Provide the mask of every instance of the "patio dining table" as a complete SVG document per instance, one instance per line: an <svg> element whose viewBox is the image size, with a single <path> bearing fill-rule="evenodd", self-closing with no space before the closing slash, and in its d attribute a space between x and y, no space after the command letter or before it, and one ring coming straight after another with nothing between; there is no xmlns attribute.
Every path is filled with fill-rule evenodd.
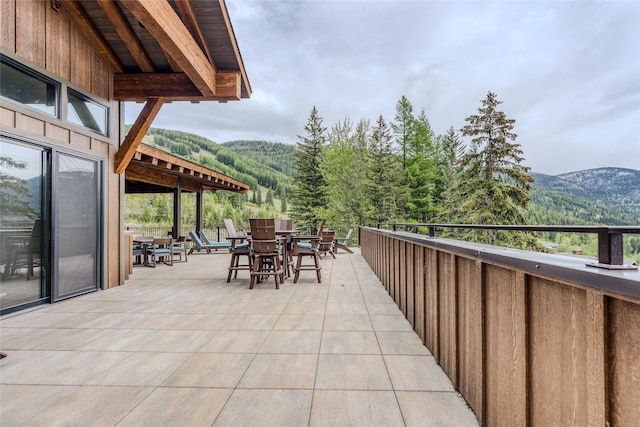
<svg viewBox="0 0 640 427"><path fill-rule="evenodd" d="M133 243L140 245L143 251L142 260L142 265L146 266L150 266L148 260L148 247L153 244L154 237L150 236L133 236Z"/></svg>
<svg viewBox="0 0 640 427"><path fill-rule="evenodd" d="M297 233L297 231L293 229L276 229L276 235L279 240L283 243L283 259L285 264L286 270L285 268L286 277L291 277L289 266L292 264L292 260L290 260L290 254L292 239ZM246 236L236 237L228 237L228 239L248 240L246 241L250 242L251 238L250 231Z"/></svg>

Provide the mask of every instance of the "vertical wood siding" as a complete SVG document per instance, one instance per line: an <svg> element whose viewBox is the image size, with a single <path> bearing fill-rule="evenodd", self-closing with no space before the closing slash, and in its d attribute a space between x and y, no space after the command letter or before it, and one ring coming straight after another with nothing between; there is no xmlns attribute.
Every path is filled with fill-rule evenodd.
<svg viewBox="0 0 640 427"><path fill-rule="evenodd" d="M105 162L106 176L103 188L107 195L104 209L106 245L106 287L121 285L120 270L120 214L122 202L121 197L121 177L113 172L113 164L120 137L119 132L120 112L117 102L112 101L112 88L113 72L102 61L85 38L64 12L59 12L53 9L49 0L0 0L0 46L16 59L62 83L65 92L67 85L88 95L110 102L110 115L109 138L94 137L91 131L82 132L66 123L65 104L60 119L49 118L44 114L20 107L0 107L0 123L3 129L16 135L38 140L49 146L60 146L102 158ZM67 99L63 92L62 99Z"/></svg>
<svg viewBox="0 0 640 427"><path fill-rule="evenodd" d="M406 301L396 298L397 305L405 304L407 316L420 337L469 404L482 424L490 426L545 426L552 425L585 426L616 426L637 425L640 415L640 300L603 294L579 284L535 276L508 266L497 265L427 245L364 228L360 230L362 254L390 294L406 289Z"/></svg>

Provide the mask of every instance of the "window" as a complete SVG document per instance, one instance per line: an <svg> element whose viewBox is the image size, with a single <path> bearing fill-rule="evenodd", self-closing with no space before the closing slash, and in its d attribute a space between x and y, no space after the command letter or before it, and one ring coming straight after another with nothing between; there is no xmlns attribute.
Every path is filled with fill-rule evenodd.
<svg viewBox="0 0 640 427"><path fill-rule="evenodd" d="M0 80L0 95L25 105L56 117L59 117L59 98L60 84L4 56L0 56L0 74L2 77Z"/></svg>
<svg viewBox="0 0 640 427"><path fill-rule="evenodd" d="M103 135L107 136L108 112L108 108L94 101L79 93L69 89L68 92L68 121L85 127L93 130Z"/></svg>

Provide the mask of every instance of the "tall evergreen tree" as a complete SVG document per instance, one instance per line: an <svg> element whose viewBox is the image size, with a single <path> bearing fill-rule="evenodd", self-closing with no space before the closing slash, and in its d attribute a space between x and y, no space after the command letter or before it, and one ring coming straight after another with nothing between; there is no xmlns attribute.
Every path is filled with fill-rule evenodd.
<svg viewBox="0 0 640 427"><path fill-rule="evenodd" d="M345 232L349 229L368 222L368 215L370 211L365 183L367 168L367 136L369 124L367 120L360 120L354 133L351 121L347 118L342 122L336 124L329 133L329 145L323 158L322 169L328 191L329 199L326 217L330 225Z"/></svg>
<svg viewBox="0 0 640 427"><path fill-rule="evenodd" d="M376 211L374 219L376 223L385 223L397 220L397 211L396 198L401 175L401 164L399 164L398 159L393 150L391 132L384 118L380 115L372 132L370 140L370 147L369 151L370 155L370 200Z"/></svg>
<svg viewBox="0 0 640 427"><path fill-rule="evenodd" d="M295 172L293 193L290 201L291 207L291 215L301 229L308 229L320 223L321 209L326 207L327 203L325 183L320 167L321 160L327 139L326 128L322 126L323 121L314 105L305 128L307 136L298 136L299 140L296 144L296 148L293 154Z"/></svg>
<svg viewBox="0 0 640 427"><path fill-rule="evenodd" d="M409 220L414 220L418 222L431 222L438 208L438 166L434 148L434 142L432 138L432 131L423 109L420 117L413 120L407 147L408 156L404 170L404 177L406 196L406 213Z"/></svg>
<svg viewBox="0 0 640 427"><path fill-rule="evenodd" d="M402 165L403 169L406 169L408 145L410 144L409 140L413 131L412 129L414 121L413 112L413 107L409 100L403 95L396 105L396 113L394 121L391 126L402 155Z"/></svg>
<svg viewBox="0 0 640 427"><path fill-rule="evenodd" d="M439 157L441 174L442 188L440 198L442 201L441 209L437 217L438 222L449 223L460 223L460 210L461 200L460 196L456 190L459 188L461 171L460 162L461 158L464 153L464 146L462 141L453 127L450 127L446 134L440 138L440 142L441 156Z"/></svg>
<svg viewBox="0 0 640 427"><path fill-rule="evenodd" d="M462 128L462 135L471 138L471 148L462 158L463 170L460 183L464 200L459 210L466 213L467 222L477 224L527 224L525 213L530 199L529 193L533 179L528 173L530 168L522 165L524 158L519 144L512 142L518 137L513 131L515 120L507 118L504 112L496 109L501 103L493 92L488 92L477 114L464 119L469 123ZM524 247L533 243L531 236L525 236L519 233L501 232L496 238L495 242L509 246ZM488 237L489 243L494 243L491 232Z"/></svg>

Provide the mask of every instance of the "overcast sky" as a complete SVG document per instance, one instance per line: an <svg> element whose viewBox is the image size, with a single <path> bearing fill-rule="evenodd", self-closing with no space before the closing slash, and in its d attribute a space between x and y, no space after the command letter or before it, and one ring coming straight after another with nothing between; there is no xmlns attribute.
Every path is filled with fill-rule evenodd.
<svg viewBox="0 0 640 427"><path fill-rule="evenodd" d="M196 133L219 143L237 139L275 141L294 144L304 132L312 106L316 106L328 129L348 116L354 124L364 117L373 123L381 115L392 122L396 105L402 94L410 100L416 115L424 108L434 131L439 134L465 126L465 118L476 113L488 91L495 92L507 117L516 119L515 132L524 152L525 164L537 172L553 174L606 166L640 169L640 1L389 1L227 1L227 7L253 91L251 98L229 103L175 103L163 106L152 126ZM126 123L132 123L142 105L127 104Z"/></svg>

